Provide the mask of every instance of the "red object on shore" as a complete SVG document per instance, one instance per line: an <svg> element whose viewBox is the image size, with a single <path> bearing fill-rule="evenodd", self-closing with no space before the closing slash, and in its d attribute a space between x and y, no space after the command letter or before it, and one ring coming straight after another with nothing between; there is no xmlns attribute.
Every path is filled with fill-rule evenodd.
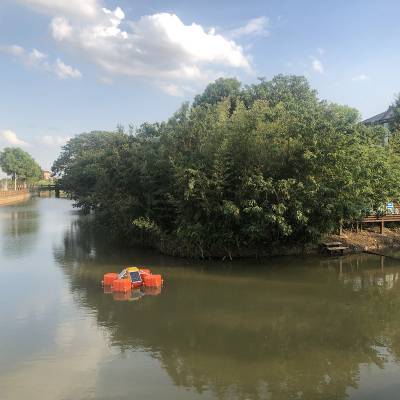
<svg viewBox="0 0 400 400"><path fill-rule="evenodd" d="M118 279L118 274L116 273L106 273L103 278L103 285L106 286L111 286L116 279Z"/></svg>
<svg viewBox="0 0 400 400"><path fill-rule="evenodd" d="M162 286L162 279L161 275L146 275L142 278L144 278L143 283L145 287L149 287L158 288Z"/></svg>
<svg viewBox="0 0 400 400"><path fill-rule="evenodd" d="M112 285L112 291L115 292L126 292L131 291L132 285L129 279L115 279Z"/></svg>

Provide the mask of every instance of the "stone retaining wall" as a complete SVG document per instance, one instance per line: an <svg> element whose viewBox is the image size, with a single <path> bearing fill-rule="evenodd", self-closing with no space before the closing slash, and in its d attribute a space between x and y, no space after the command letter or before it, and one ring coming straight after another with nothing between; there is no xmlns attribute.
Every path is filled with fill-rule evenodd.
<svg viewBox="0 0 400 400"><path fill-rule="evenodd" d="M25 190L22 190L18 191L1 191L0 194L0 206L13 204L25 201L29 199L31 195L29 191Z"/></svg>

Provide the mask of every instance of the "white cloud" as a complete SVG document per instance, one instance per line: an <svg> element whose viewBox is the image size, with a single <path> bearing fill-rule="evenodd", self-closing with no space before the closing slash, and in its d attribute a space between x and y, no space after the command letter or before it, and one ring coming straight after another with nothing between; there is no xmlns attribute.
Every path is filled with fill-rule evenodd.
<svg viewBox="0 0 400 400"><path fill-rule="evenodd" d="M97 0L15 0L20 4L28 6L35 11L40 13L44 13L52 15L65 15L77 17L91 18L95 18L98 14L100 7L100 2Z"/></svg>
<svg viewBox="0 0 400 400"><path fill-rule="evenodd" d="M67 19L63 17L57 17L52 20L51 24L51 28L52 34L55 39L59 41L61 41L71 36L72 32L72 27Z"/></svg>
<svg viewBox="0 0 400 400"><path fill-rule="evenodd" d="M185 86L189 83L204 83L214 78L217 66L232 69L240 69L251 72L250 59L244 52L243 48L233 41L219 34L212 29L207 32L199 25L195 23L186 26L175 14L161 13L145 16L136 21L126 21L124 12L118 7L112 11L105 8L101 9L97 18L91 21L73 20L58 16L51 21L51 31L54 38L61 43L67 44L99 67L105 79L114 76L128 76L144 78L149 80L167 92L173 95L183 94Z"/></svg>
<svg viewBox="0 0 400 400"><path fill-rule="evenodd" d="M30 53L26 55L26 61L31 64L36 65L43 63L44 66L46 64L47 67L47 62L43 61L47 59L47 55L34 48ZM20 55L23 56L23 53Z"/></svg>
<svg viewBox="0 0 400 400"><path fill-rule="evenodd" d="M30 67L34 67L45 71L53 73L61 79L72 78L80 78L82 75L80 71L66 64L59 59L58 59L53 63L48 61L48 55L43 53L38 50L34 48L32 51L28 52L22 47L17 45L10 45L8 46L0 46L0 52L2 52L13 56L20 60L26 65Z"/></svg>
<svg viewBox="0 0 400 400"><path fill-rule="evenodd" d="M53 18L49 27L53 38L61 44L67 45L79 55L98 67L103 80L111 81L115 76L128 76L146 79L172 95L182 94L215 78L216 74L221 71L231 75L233 71L241 70L251 72L251 58L246 54L244 49L231 38L234 36L218 34L214 28L205 30L201 25L195 23L185 24L177 15L169 13L159 13L143 16L134 21L126 20L124 11L118 7L113 10L105 8L105 0L16 0L20 3L28 6L38 12L50 14ZM244 26L236 30L236 36L249 35L266 35L268 22L267 17L259 17L250 21ZM80 72L71 67L67 73L68 77L80 77ZM60 77L60 66L57 62L50 69Z"/></svg>
<svg viewBox="0 0 400 400"><path fill-rule="evenodd" d="M46 135L42 136L36 137L37 142L38 142L43 145L51 147L59 147L65 145L70 138L71 137L55 136L49 135Z"/></svg>
<svg viewBox="0 0 400 400"><path fill-rule="evenodd" d="M57 59L55 64L54 65L54 71L57 76L61 79L74 78L80 78L82 75L80 71L64 63L59 59Z"/></svg>
<svg viewBox="0 0 400 400"><path fill-rule="evenodd" d="M369 80L369 76L365 75L367 74L362 73L362 74L356 76L352 78L352 81L358 82L363 81Z"/></svg>
<svg viewBox="0 0 400 400"><path fill-rule="evenodd" d="M269 19L263 16L249 20L244 26L238 28L231 31L231 37L238 37L242 36L253 35L268 36L269 34L267 28L269 23Z"/></svg>
<svg viewBox="0 0 400 400"><path fill-rule="evenodd" d="M30 145L26 142L18 138L15 132L12 131L7 129L0 132L0 140L6 144L8 145L17 146L24 146L26 147Z"/></svg>
<svg viewBox="0 0 400 400"><path fill-rule="evenodd" d="M316 58L312 58L312 68L314 71L319 73L322 74L324 73L324 67L321 61L322 60L320 60Z"/></svg>

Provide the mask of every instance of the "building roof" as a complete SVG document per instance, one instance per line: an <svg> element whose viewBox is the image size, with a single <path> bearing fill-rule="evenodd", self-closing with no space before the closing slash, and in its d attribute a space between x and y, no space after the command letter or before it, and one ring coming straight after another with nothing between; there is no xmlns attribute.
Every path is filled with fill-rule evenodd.
<svg viewBox="0 0 400 400"><path fill-rule="evenodd" d="M389 107L388 110L382 113L376 115L363 121L363 123L368 125L382 124L391 121L394 117L394 111L392 107Z"/></svg>

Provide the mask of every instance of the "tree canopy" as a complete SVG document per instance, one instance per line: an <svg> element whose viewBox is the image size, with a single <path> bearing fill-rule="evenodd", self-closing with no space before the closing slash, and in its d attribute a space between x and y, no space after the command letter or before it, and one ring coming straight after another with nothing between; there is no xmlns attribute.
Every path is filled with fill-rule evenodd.
<svg viewBox="0 0 400 400"><path fill-rule="evenodd" d="M27 182L32 182L41 178L41 169L37 162L31 157L31 155L20 148L14 147L15 148L7 147L0 154L0 167L5 173L13 178L16 187L17 179L19 179L26 183Z"/></svg>
<svg viewBox="0 0 400 400"><path fill-rule="evenodd" d="M213 105L227 98L233 98L237 97L240 93L241 83L237 79L233 78L218 78L215 82L208 85L202 94L195 96L193 104L194 107L205 104Z"/></svg>
<svg viewBox="0 0 400 400"><path fill-rule="evenodd" d="M61 178L61 183L82 208L95 210L99 219L111 233L128 240L143 240L170 253L193 256L252 254L275 244L303 243L317 239L320 235L337 229L341 221L355 220L399 195L398 153L382 143L382 129L360 125L358 111L349 107L321 101L304 77L278 75L269 82L262 78L258 84L243 87L235 79L220 79L208 86L203 94L196 97L193 105L184 104L167 122L143 125L132 135L122 131L85 133L70 140L52 168Z"/></svg>

